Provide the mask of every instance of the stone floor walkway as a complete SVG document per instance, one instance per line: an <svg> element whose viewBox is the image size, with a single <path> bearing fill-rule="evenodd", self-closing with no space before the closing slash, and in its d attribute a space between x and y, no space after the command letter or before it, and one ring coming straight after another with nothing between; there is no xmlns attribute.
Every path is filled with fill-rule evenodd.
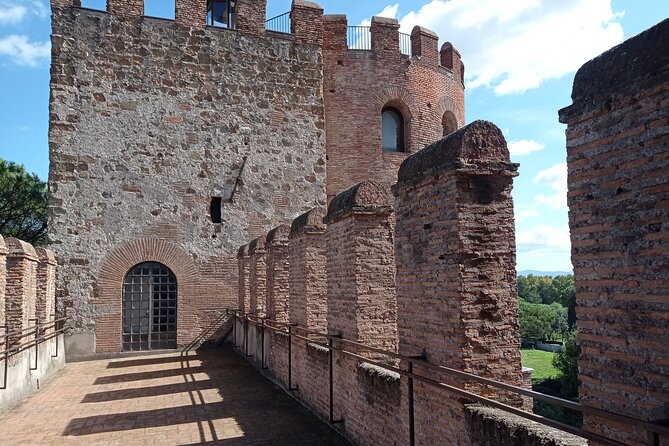
<svg viewBox="0 0 669 446"><path fill-rule="evenodd" d="M252 445L345 445L349 444L299 404L267 380L229 348L199 352L184 359L177 353L75 363L71 364L37 394L13 410L0 415L0 445L229 445L233 446Z"/></svg>

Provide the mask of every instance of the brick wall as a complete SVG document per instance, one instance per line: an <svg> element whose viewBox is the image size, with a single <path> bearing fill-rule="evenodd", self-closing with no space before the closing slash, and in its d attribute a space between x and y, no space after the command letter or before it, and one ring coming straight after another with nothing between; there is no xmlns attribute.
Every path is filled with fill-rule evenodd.
<svg viewBox="0 0 669 446"><path fill-rule="evenodd" d="M9 238L5 240L8 251L6 261L6 293L5 320L9 332L19 331L31 325L35 322L30 320L35 318L37 286L37 254L33 246L23 241L13 238Z"/></svg>
<svg viewBox="0 0 669 446"><path fill-rule="evenodd" d="M522 384L515 268L515 247L513 205L511 197L512 180L517 174L517 165L510 163L506 142L500 130L491 123L476 121L406 160L400 169L395 187L398 325L401 355L409 356L426 355L428 361L516 385ZM467 443L462 402L416 382L416 434L418 444L436 444L445 436L458 443ZM463 381L460 385L486 395L499 398L498 394ZM421 370L420 374L435 375L431 371ZM511 401L519 406L523 402Z"/></svg>
<svg viewBox="0 0 669 446"><path fill-rule="evenodd" d="M331 334L340 334L343 338L385 350L397 351L397 308L395 294L395 271L391 199L384 185L367 180L338 195L330 203L326 217L327 274L328 330ZM335 418L343 418L347 434L360 444L403 444L386 442L390 439L399 437L394 416L399 400L399 379L394 376L389 378L347 356L337 355L334 371L335 395ZM389 358L370 355L381 361ZM360 352L367 357L370 352Z"/></svg>
<svg viewBox="0 0 669 446"><path fill-rule="evenodd" d="M324 90L327 139L327 194L329 199L365 179L377 180L388 187L395 182L397 170L404 158L443 136L442 120L445 114L450 113L455 117L458 126L464 125L464 88L461 74L438 64L437 36L424 30L416 35L418 44L413 51L418 53L412 58L400 54L399 46L398 25L396 20L374 17L371 26L372 50L348 49L346 35L348 22L343 15L325 15L324 20ZM385 105L396 107L405 116L407 153L385 152L381 150L381 112Z"/></svg>
<svg viewBox="0 0 669 446"><path fill-rule="evenodd" d="M236 4L237 10L237 29L242 33L250 35L261 36L265 34L266 6L267 0L237 0Z"/></svg>
<svg viewBox="0 0 669 446"><path fill-rule="evenodd" d="M560 121L567 124L568 196L572 251L577 299L578 337L582 352L579 362L580 398L582 404L650 421L669 419L669 332L666 327L669 316L669 246L669 111L669 19L612 49L584 65L576 75L572 92L573 105L560 111ZM632 445L646 444L646 432L623 429L618 424L604 423L594 417L585 417L585 429L612 436L619 441Z"/></svg>
<svg viewBox="0 0 669 446"><path fill-rule="evenodd" d="M323 41L323 9L316 3L304 0L294 0L292 4L291 17L291 31L294 36L296 41L306 43L322 45Z"/></svg>
<svg viewBox="0 0 669 446"><path fill-rule="evenodd" d="M143 16L144 12L144 4L143 0L107 0L107 11L112 14L128 18L139 17Z"/></svg>
<svg viewBox="0 0 669 446"><path fill-rule="evenodd" d="M259 317L266 317L267 301L266 262L265 237L260 237L249 243L249 253L250 259L249 278L250 312Z"/></svg>
<svg viewBox="0 0 669 446"><path fill-rule="evenodd" d="M55 280L57 263L54 254L49 250L42 248L36 248L36 252L38 259L36 271L36 301L35 316L41 324L48 323L56 319L55 289L56 285Z"/></svg>
<svg viewBox="0 0 669 446"><path fill-rule="evenodd" d="M266 271L267 317L278 322L289 323L289 250L288 245L290 230L290 226L282 225L268 232L266 239ZM287 385L288 381L288 339L286 335L269 330L269 366L278 379Z"/></svg>
<svg viewBox="0 0 669 446"><path fill-rule="evenodd" d="M195 27L204 27L207 22L207 0L176 0L175 9L175 19L178 24Z"/></svg>
<svg viewBox="0 0 669 446"><path fill-rule="evenodd" d="M8 251L3 237L0 234L0 326L5 326L5 318L6 296L6 282L7 276L6 263L6 259Z"/></svg>
<svg viewBox="0 0 669 446"><path fill-rule="evenodd" d="M322 55L318 45L296 42L290 37L264 34L264 1L239 2L239 12L252 11L255 35L209 27L195 28L159 19L124 20L120 7L141 15L137 2L116 1L111 14L76 8L55 8L53 18L50 126L50 234L57 257L64 267L58 269L58 294L75 324L74 336L91 336L97 352L120 351L122 281L131 267L145 261L161 261L172 269L178 281L178 343L187 343L223 309L237 307L239 282L238 247L319 204L325 205L325 139L322 91ZM212 197L222 197L221 224L212 223L209 211ZM164 254L178 252L179 266ZM201 3L183 3L185 9Z"/></svg>
<svg viewBox="0 0 669 446"><path fill-rule="evenodd" d="M249 288L250 272L250 266L249 245L244 245L239 249L238 254L238 304L237 308L243 313L247 313L250 312L250 292Z"/></svg>

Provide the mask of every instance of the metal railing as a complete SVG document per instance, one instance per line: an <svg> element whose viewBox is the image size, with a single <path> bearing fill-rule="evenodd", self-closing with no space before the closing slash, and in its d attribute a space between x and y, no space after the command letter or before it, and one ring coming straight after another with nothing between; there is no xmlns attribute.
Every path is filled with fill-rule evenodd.
<svg viewBox="0 0 669 446"><path fill-rule="evenodd" d="M371 27L367 26L348 26L347 33L347 44L349 49L360 50L372 50Z"/></svg>
<svg viewBox="0 0 669 446"><path fill-rule="evenodd" d="M3 359L4 365L3 381L0 390L7 389L7 384L9 359L18 354L34 347L35 351L35 363L30 365L30 370L37 370L39 365L39 345L60 335L65 332L65 323L68 318L60 318L44 324L40 323L39 319L31 319L28 321L36 324L20 330L8 332L8 326L0 326L5 332L0 343L0 355ZM59 345L56 341L55 352L50 356L54 358L59 356ZM32 339L24 341L27 337Z"/></svg>
<svg viewBox="0 0 669 446"><path fill-rule="evenodd" d="M406 55L410 57L412 56L412 50L411 35L404 33L399 33L399 37L400 53L404 55Z"/></svg>
<svg viewBox="0 0 669 446"><path fill-rule="evenodd" d="M288 12L266 20L266 30L287 34L291 34L291 12Z"/></svg>
<svg viewBox="0 0 669 446"><path fill-rule="evenodd" d="M230 311L226 309L225 313L219 316L210 324L194 339L187 345L183 349L181 352L181 356L188 355L189 352L197 348L207 341L207 338L212 335L218 330L229 320L234 316ZM225 337L223 338L227 337L227 333Z"/></svg>
<svg viewBox="0 0 669 446"><path fill-rule="evenodd" d="M471 391L418 374L415 370L422 368L455 377L544 402L631 427L645 430L648 434L647 446L659 446L660 435L669 436L669 427L662 424L658 424L611 412L529 390L443 366L427 362L423 355L411 357L372 347L336 336L303 328L294 324L283 323L236 310L229 310L236 320L244 321L244 353L248 358L248 325L254 325L261 329L263 368L265 368L264 359L264 342L265 330L283 333L289 337L288 360L288 389L295 390L292 385L292 342L294 338L328 349L329 377L329 420L333 425L342 421L334 419L334 400L333 357L335 352L395 373L408 378L408 396L409 444L414 446L414 381L418 381L469 400L525 418L589 440L597 441L609 446L630 446L616 440L544 417L477 394ZM363 351L368 353L381 355L399 360L399 366L362 356ZM237 349L236 323L233 323L233 343ZM400 364L406 364L404 369Z"/></svg>

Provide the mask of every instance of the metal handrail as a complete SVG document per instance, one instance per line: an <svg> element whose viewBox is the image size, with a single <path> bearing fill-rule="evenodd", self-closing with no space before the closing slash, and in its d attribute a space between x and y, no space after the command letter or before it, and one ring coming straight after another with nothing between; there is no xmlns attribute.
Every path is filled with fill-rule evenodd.
<svg viewBox="0 0 669 446"><path fill-rule="evenodd" d="M291 13L290 11L266 20L266 30L287 34L291 34Z"/></svg>
<svg viewBox="0 0 669 446"><path fill-rule="evenodd" d="M411 35L404 33L399 32L399 39L400 53L407 56L412 57L412 48Z"/></svg>
<svg viewBox="0 0 669 446"><path fill-rule="evenodd" d="M371 27L367 26L348 26L347 31L347 45L349 49L360 50L371 50L372 46Z"/></svg>
<svg viewBox="0 0 669 446"><path fill-rule="evenodd" d="M669 436L669 427L628 416L607 411L549 395L543 394L444 366L430 363L423 356L409 357L394 352L372 347L334 335L307 329L296 325L273 320L237 310L231 310L236 318L241 318L245 321L275 331L279 331L292 337L327 348L329 352L335 351L362 361L407 377L411 380L417 380L491 407L497 408L522 417L590 440L599 441L610 446L628 446L621 442L578 428L481 396L469 391L417 374L414 370L414 366L422 367L507 391L586 414L635 427L639 427L654 435L649 435L649 445L654 445L658 435ZM346 344L371 353L376 353L403 361L407 363L407 370L375 360L345 349ZM326 339L327 343L318 342L295 333L295 331L318 336ZM330 421L334 421L331 412ZM340 343L335 347L334 342Z"/></svg>
<svg viewBox="0 0 669 446"><path fill-rule="evenodd" d="M203 343L206 337L212 334L221 327L223 323L231 317L230 311L226 309L224 313L218 317L208 326L194 339L186 346L185 346L181 352L181 356L187 355L190 351Z"/></svg>

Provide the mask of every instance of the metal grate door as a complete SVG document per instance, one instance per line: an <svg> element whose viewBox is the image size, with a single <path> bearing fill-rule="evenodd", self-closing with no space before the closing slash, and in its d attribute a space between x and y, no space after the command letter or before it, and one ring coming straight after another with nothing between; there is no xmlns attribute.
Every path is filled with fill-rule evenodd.
<svg viewBox="0 0 669 446"><path fill-rule="evenodd" d="M122 342L124 351L132 351L176 348L177 283L174 274L166 267L160 263L150 262L135 266L126 276L123 288L123 329Z"/></svg>

